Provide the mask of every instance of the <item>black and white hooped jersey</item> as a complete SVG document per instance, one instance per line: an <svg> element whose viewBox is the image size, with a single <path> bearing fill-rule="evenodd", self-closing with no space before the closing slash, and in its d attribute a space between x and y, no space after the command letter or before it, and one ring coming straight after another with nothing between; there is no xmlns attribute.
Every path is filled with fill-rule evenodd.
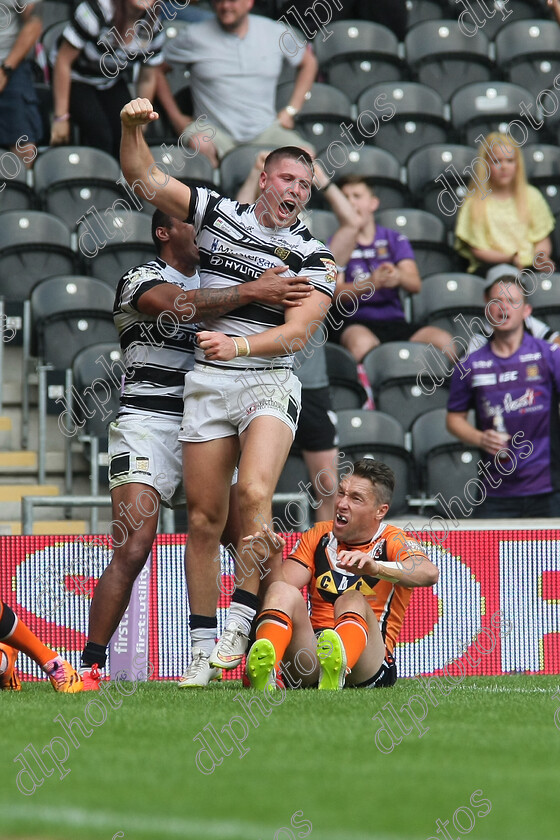
<svg viewBox="0 0 560 840"><path fill-rule="evenodd" d="M178 321L143 313L138 310L138 301L142 294L160 284L173 283L186 291L199 288L199 275L187 277L158 258L150 262L131 269L120 280L117 287L113 315L121 346L126 373L121 398L120 414L149 412L165 416L181 417L183 412L183 398L184 376L194 365L193 349L198 326L194 324L179 325Z"/></svg>
<svg viewBox="0 0 560 840"><path fill-rule="evenodd" d="M297 221L289 228L267 229L260 224L255 215L255 205L241 205L206 188L199 187L191 189L191 200L187 222L194 224L200 257L200 279L202 288L227 288L257 279L267 268L286 264L289 276L305 275L315 288L330 298L333 297L336 279L336 265L332 255L325 245L312 237L304 223ZM251 336L284 324L284 306L254 302L218 317L203 319L204 328L230 335ZM251 356L250 367L292 367L293 356L287 343L279 341L278 357L270 358ZM247 358L239 357L227 363L228 367L247 368ZM196 346L195 358L207 364L214 364L203 358L202 352Z"/></svg>

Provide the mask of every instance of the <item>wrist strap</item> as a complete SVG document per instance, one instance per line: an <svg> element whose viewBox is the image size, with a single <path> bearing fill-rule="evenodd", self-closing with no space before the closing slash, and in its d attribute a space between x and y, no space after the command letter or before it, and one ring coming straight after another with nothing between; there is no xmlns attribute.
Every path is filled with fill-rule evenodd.
<svg viewBox="0 0 560 840"><path fill-rule="evenodd" d="M64 122L70 120L70 113L66 113L64 114L59 116L55 116L54 118L54 122Z"/></svg>
<svg viewBox="0 0 560 840"><path fill-rule="evenodd" d="M251 351L248 339L244 336L237 337L232 337L236 347L235 357L242 356L240 357L250 356ZM244 348L240 347L239 341L243 341L245 344Z"/></svg>

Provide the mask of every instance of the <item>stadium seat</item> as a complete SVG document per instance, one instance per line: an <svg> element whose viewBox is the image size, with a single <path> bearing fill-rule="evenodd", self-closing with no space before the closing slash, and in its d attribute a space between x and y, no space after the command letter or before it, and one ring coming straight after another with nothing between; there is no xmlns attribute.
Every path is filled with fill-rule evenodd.
<svg viewBox="0 0 560 840"><path fill-rule="evenodd" d="M457 20L430 20L420 23L408 32L405 39L405 49L407 60L416 80L437 90L444 101L448 102L457 89L466 84L476 82L489 82L496 73L493 62L490 57L489 42L483 31L479 31L470 36L465 33L464 29Z"/></svg>
<svg viewBox="0 0 560 840"><path fill-rule="evenodd" d="M334 141L340 143L342 138L341 122L350 123L352 119L352 103L347 94L333 86L315 82L306 96L302 107L295 119L295 129L302 137L317 148L324 148Z"/></svg>
<svg viewBox="0 0 560 840"><path fill-rule="evenodd" d="M520 20L511 15L509 21L501 28L495 38L496 59L508 81L526 88L536 97L548 88L553 88L552 81L560 72L560 44L558 36L558 24L553 20L532 19ZM548 110L551 106L551 97L544 97L540 104Z"/></svg>
<svg viewBox="0 0 560 840"><path fill-rule="evenodd" d="M0 213L0 281L2 285L2 293L6 301L22 302L27 299L34 285L39 281L51 275L71 273L79 269L79 260L77 254L71 250L71 234L66 224L60 219L40 211L25 211L14 210Z"/></svg>
<svg viewBox="0 0 560 840"><path fill-rule="evenodd" d="M376 82L399 80L408 77L407 68L400 55L398 40L391 30L379 24L360 20L345 20L331 23L328 28L332 33L324 40L316 37L314 45L320 69L330 84L347 94L351 101L355 101L365 88Z"/></svg>
<svg viewBox="0 0 560 840"><path fill-rule="evenodd" d="M553 330L560 332L560 273L557 272L547 277L543 274L534 274L536 281L536 289L530 280L526 280L525 283L529 294L528 299L528 303L533 307L533 315L538 318L545 321Z"/></svg>
<svg viewBox="0 0 560 840"><path fill-rule="evenodd" d="M216 189L215 180L215 171L208 158L185 145L186 152L177 141L176 145L166 144L150 144L150 150L157 165L165 167L163 171L167 171L169 175L191 186L205 186L211 189Z"/></svg>
<svg viewBox="0 0 560 840"><path fill-rule="evenodd" d="M484 291L485 281L476 275L461 273L440 273L424 278L420 292L411 296L412 322L420 324L426 324L446 330L454 337L458 337L466 341L467 347L472 335L463 325L464 321L476 316L484 320ZM464 316L458 320L453 320L458 316Z"/></svg>
<svg viewBox="0 0 560 840"><path fill-rule="evenodd" d="M468 84L458 90L453 96L450 103L452 125L459 133L461 141L468 145L475 145L480 134L484 136L495 130L506 132L511 123L511 135L514 141L520 145L529 142L537 142L541 139L537 129L533 129L521 113L524 103L530 107L531 113L536 113L535 99L527 89L507 82L492 81L491 83L478 83Z"/></svg>
<svg viewBox="0 0 560 840"><path fill-rule="evenodd" d="M370 351L363 360L363 365L373 390L376 408L398 419L404 429L408 430L419 415L436 407L443 407L447 405L448 378L451 368L450 360L440 351L430 345L414 342L397 342L384 343Z"/></svg>
<svg viewBox="0 0 560 840"><path fill-rule="evenodd" d="M328 172L334 171L332 177L335 182L347 175L360 174L370 181L374 187L382 208L387 209L406 206L409 196L407 188L401 179L401 168L399 162L395 156L384 149L366 145L359 149L345 146L347 161L339 166L330 165L326 155L327 149L316 155Z"/></svg>
<svg viewBox="0 0 560 840"><path fill-rule="evenodd" d="M405 164L410 154L422 146L446 141L448 133L448 122L445 115L444 103L438 92L424 85L411 82L388 82L374 85L362 92L356 104L359 114L366 110L378 113L377 103L390 103L394 112L390 119L385 122L380 122L379 130L369 142L394 154L401 164Z"/></svg>
<svg viewBox="0 0 560 840"><path fill-rule="evenodd" d="M27 171L24 165L16 157L14 153L1 150L0 155L2 159L2 174L5 179L0 181L0 204L2 212L9 211L27 211L33 209L35 205L35 197L32 189L27 182Z"/></svg>
<svg viewBox="0 0 560 840"><path fill-rule="evenodd" d="M548 16L548 12L545 8L546 0L515 0L515 4L509 6L501 0L485 0L487 9L489 7L492 13L491 17L479 10L479 5L469 4L477 10L481 23L481 27L489 41L493 41L499 31L513 20L519 20L535 17L539 15ZM449 6L451 10L451 15L460 16L465 10L463 3L455 5L454 0L449 0ZM471 16L465 22L469 30L474 26Z"/></svg>
<svg viewBox="0 0 560 840"><path fill-rule="evenodd" d="M447 232L444 224L441 219L425 211L409 208L400 210L382 210L376 214L376 223L400 232L407 236L413 247L418 268L421 278L430 274L456 270L459 265L459 258L452 248L447 244Z"/></svg>
<svg viewBox="0 0 560 840"><path fill-rule="evenodd" d="M302 218L313 236L325 244L331 236L335 233L339 226L339 223L334 213L327 210L314 209L310 211L304 211Z"/></svg>
<svg viewBox="0 0 560 840"><path fill-rule="evenodd" d="M456 209L463 201L467 191L469 176L463 174L466 167L470 167L477 154L476 148L444 143L425 147L413 153L407 161L407 182L413 201L421 208L439 217L448 228L454 228L456 221Z"/></svg>
<svg viewBox="0 0 560 840"><path fill-rule="evenodd" d="M34 175L35 189L40 199L44 210L59 217L73 230L76 226L80 218L94 207L99 211L103 211L125 195L123 189L117 182L121 176L119 164L112 156L102 150L80 146L60 146L49 148L40 154L34 164Z"/></svg>
<svg viewBox="0 0 560 840"><path fill-rule="evenodd" d="M339 345L327 342L325 346L325 351L332 407L336 411L347 409L361 409L367 399L367 394L359 380L356 360L349 351Z"/></svg>
<svg viewBox="0 0 560 840"><path fill-rule="evenodd" d="M403 428L397 419L380 411L360 410L346 410L338 412L339 451L345 455L345 459L354 461L367 457L386 463L395 472L396 482L395 491L389 514L394 515L406 512L408 504L407 497L415 493L416 486L413 459L405 447L405 437Z"/></svg>
<svg viewBox="0 0 560 840"><path fill-rule="evenodd" d="M445 1L441 2L438 0L407 0L406 4L408 13L407 29L410 30L419 23L428 20L437 20L441 19L442 15L447 9Z"/></svg>
<svg viewBox="0 0 560 840"><path fill-rule="evenodd" d="M556 145L538 144L531 144L523 148L523 157L528 181L539 188L554 214L560 212L560 150Z"/></svg>
<svg viewBox="0 0 560 840"><path fill-rule="evenodd" d="M29 376L33 372L32 359L38 360L36 367L39 377L39 469L41 481L41 466L44 462L46 437L41 431L45 429L47 412L60 414L64 400L56 401L64 396L65 373L77 352L87 345L103 341L115 341L117 337L112 314L114 293L109 285L95 278L78 275L48 277L36 285L24 305L24 332L22 394L22 426L29 423Z"/></svg>
<svg viewBox="0 0 560 840"><path fill-rule="evenodd" d="M114 289L122 275L131 268L155 258L155 252L151 236L151 213L144 212L124 211L114 213L108 218L103 219L107 229L113 236L109 239L108 234L100 229L95 219L88 219L80 224L77 229L78 245L84 255L84 262L89 273L111 285ZM91 232L99 238L97 253L92 254L97 244Z"/></svg>
<svg viewBox="0 0 560 840"><path fill-rule="evenodd" d="M91 345L79 351L72 360L67 399L70 413L80 428L76 435L84 447L84 453L92 465L90 480L91 484L90 489L91 495L99 495L99 484L107 486L108 480L107 460L108 442L108 425L117 416L121 388L118 375L119 366L116 366L116 375L110 376L106 368L97 361L101 358L105 359L108 368L122 359L122 353L118 342L104 342ZM72 492L71 444L74 437L69 434L66 438L67 474L70 484L66 492ZM77 392L79 400L74 397Z"/></svg>
<svg viewBox="0 0 560 840"><path fill-rule="evenodd" d="M299 484L307 485L309 481L309 475L303 457L293 449L288 456L277 484L273 498L273 516L279 518L289 530L295 526L286 519L286 511L289 501L279 499L280 495L291 495L295 499L303 493ZM307 522L301 521L301 530L311 526L312 520L309 503L301 500L308 513ZM287 509L293 511L294 518L299 519L295 504Z"/></svg>
<svg viewBox="0 0 560 840"><path fill-rule="evenodd" d="M434 500L438 493L447 501L454 496L464 497L464 488L468 481L474 478L481 478L477 474L477 465L482 453L477 449L467 447L446 429L446 408L442 407L427 412L418 417L411 427L412 450L416 463L421 492L430 500ZM432 511L447 518L448 512L438 501ZM474 496L477 488L473 487L470 495ZM470 416L472 423L475 417Z"/></svg>
<svg viewBox="0 0 560 840"><path fill-rule="evenodd" d="M242 186L254 164L258 153L262 151L270 151L269 147L265 147L251 144L241 144L230 151L223 157L220 163L220 185L219 190L220 194L231 198L235 198L241 186Z"/></svg>

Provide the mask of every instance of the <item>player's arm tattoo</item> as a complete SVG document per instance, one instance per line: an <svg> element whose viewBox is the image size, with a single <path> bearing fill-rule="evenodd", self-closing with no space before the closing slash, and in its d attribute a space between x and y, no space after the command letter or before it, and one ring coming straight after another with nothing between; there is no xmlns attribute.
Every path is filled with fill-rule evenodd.
<svg viewBox="0 0 560 840"><path fill-rule="evenodd" d="M189 316L188 320L196 321L207 317L218 316L231 311L241 306L246 302L240 292L240 286L234 286L230 288L206 289L199 289L195 290L190 294L189 307Z"/></svg>

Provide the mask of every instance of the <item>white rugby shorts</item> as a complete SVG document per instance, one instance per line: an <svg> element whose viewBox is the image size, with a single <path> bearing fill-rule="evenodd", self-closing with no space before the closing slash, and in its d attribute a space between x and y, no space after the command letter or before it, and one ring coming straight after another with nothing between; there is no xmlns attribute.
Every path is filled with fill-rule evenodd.
<svg viewBox="0 0 560 840"><path fill-rule="evenodd" d="M288 425L294 438L301 406L301 382L288 368L271 368L247 370L235 369L226 370L209 365L195 363L194 369L185 376L183 421L179 432L179 440L189 442L203 442L240 434L246 429L253 419L259 416L273 416Z"/></svg>
<svg viewBox="0 0 560 840"><path fill-rule="evenodd" d="M186 502L182 478L182 446L178 438L180 422L179 418L174 419L158 417L152 414L128 414L118 418L109 425L109 483L110 489L129 483L141 483L154 487L161 497L163 504L168 507L178 507Z"/></svg>

